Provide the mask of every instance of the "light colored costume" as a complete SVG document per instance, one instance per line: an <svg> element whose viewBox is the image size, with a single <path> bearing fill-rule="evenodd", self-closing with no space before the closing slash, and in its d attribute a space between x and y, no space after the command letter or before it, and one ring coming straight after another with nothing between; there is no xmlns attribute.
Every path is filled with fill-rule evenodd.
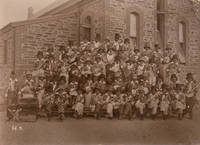
<svg viewBox="0 0 200 145"><path fill-rule="evenodd" d="M77 105L76 103L74 108L76 112L77 112L79 116L82 116L83 115L84 107L83 103L81 102L77 102Z"/></svg>
<svg viewBox="0 0 200 145"><path fill-rule="evenodd" d="M171 76L172 74L176 74L178 80L179 82L179 76L181 69L180 68L180 64L172 62L168 64L165 69L166 73L166 83L169 84L170 82Z"/></svg>
<svg viewBox="0 0 200 145"><path fill-rule="evenodd" d="M145 66L145 64L143 63L139 65L137 69L137 75L139 76L144 74Z"/></svg>
<svg viewBox="0 0 200 145"><path fill-rule="evenodd" d="M177 93L175 94L176 102L176 109L177 109L180 111L178 112L182 114L184 109L186 108L185 98L184 94L180 92L181 93Z"/></svg>
<svg viewBox="0 0 200 145"><path fill-rule="evenodd" d="M33 71L33 76L37 77L42 76L44 76L44 73L43 66L45 62L46 61L42 58L43 59L37 59L36 64L36 69L37 70Z"/></svg>
<svg viewBox="0 0 200 145"><path fill-rule="evenodd" d="M185 90L186 88L186 96L187 98L191 98L195 96L195 94L197 91L197 89L195 88L197 84L196 83L195 81L190 81L192 82L187 82L186 86Z"/></svg>
<svg viewBox="0 0 200 145"><path fill-rule="evenodd" d="M85 96L85 105L86 107L90 107L92 98L92 92L90 90Z"/></svg>
<svg viewBox="0 0 200 145"><path fill-rule="evenodd" d="M157 94L150 94L150 97L148 101L149 101L149 105L148 103L150 109L152 109L152 113L153 115L157 114L157 112L159 100L157 96L159 95Z"/></svg>
<svg viewBox="0 0 200 145"><path fill-rule="evenodd" d="M26 80L25 82L25 86L21 89L20 94L20 96L21 94L23 98L34 98L34 93L32 89L34 88L34 82L31 78L31 80Z"/></svg>
<svg viewBox="0 0 200 145"><path fill-rule="evenodd" d="M93 68L93 72L94 76L98 77L102 74L104 74L105 70L105 68L103 64L103 63L100 62L100 63L94 65Z"/></svg>
<svg viewBox="0 0 200 145"><path fill-rule="evenodd" d="M42 106L42 100L45 92L44 87L44 82L40 81L42 82L39 82L39 90L37 94L37 96L39 107L40 109Z"/></svg>
<svg viewBox="0 0 200 145"><path fill-rule="evenodd" d="M60 76L64 76L66 79L66 84L70 83L69 82L69 75L68 70L69 70L67 66L63 66L61 69L61 73Z"/></svg>
<svg viewBox="0 0 200 145"><path fill-rule="evenodd" d="M113 110L114 104L111 102L110 101L107 105L107 112L110 118L111 117L112 119L113 115Z"/></svg>
<svg viewBox="0 0 200 145"><path fill-rule="evenodd" d="M156 66L151 66L149 72L149 84L153 86L155 86L157 81L156 74L155 69L154 71L155 67Z"/></svg>
<svg viewBox="0 0 200 145"><path fill-rule="evenodd" d="M8 97L8 105L15 104L17 103L17 96L18 90L16 84L18 81L16 78L12 79L11 77L9 80L9 85L7 90L6 97Z"/></svg>
<svg viewBox="0 0 200 145"><path fill-rule="evenodd" d="M162 94L160 105L160 111L162 111L164 115L168 115L168 113L170 102L168 98L168 94Z"/></svg>
<svg viewBox="0 0 200 145"><path fill-rule="evenodd" d="M200 85L198 83L198 86L194 80L190 81L189 83L189 81L187 82L185 90L186 92L186 103L187 109L186 107L186 112L189 113L190 117L191 119L193 115L192 111L193 113L193 108L196 102L196 99L195 99L197 91L197 87Z"/></svg>
<svg viewBox="0 0 200 145"><path fill-rule="evenodd" d="M107 97L106 101L107 103L107 108L106 106L107 113L109 116L110 117L111 117L112 119L113 115L114 104L112 100L110 100L110 97Z"/></svg>
<svg viewBox="0 0 200 145"><path fill-rule="evenodd" d="M119 77L121 73L120 72L120 64L119 63L115 63L114 65L110 70L114 72L115 73L115 77Z"/></svg>
<svg viewBox="0 0 200 145"><path fill-rule="evenodd" d="M140 114L144 115L142 114L144 114L145 103L140 100L138 100L135 105L136 105L136 108L139 109Z"/></svg>
<svg viewBox="0 0 200 145"><path fill-rule="evenodd" d="M114 62L115 56L115 54L107 54L107 60L109 64L110 62L110 64Z"/></svg>

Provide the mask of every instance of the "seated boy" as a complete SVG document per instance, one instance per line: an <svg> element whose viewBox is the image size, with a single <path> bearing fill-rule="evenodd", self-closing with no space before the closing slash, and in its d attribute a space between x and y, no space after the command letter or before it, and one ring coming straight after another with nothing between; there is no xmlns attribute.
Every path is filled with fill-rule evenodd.
<svg viewBox="0 0 200 145"><path fill-rule="evenodd" d="M151 91L150 95L147 101L148 102L148 106L151 110L151 116L154 121L155 118L157 113L159 102L159 96L158 91L157 93L155 88L152 88Z"/></svg>
<svg viewBox="0 0 200 145"><path fill-rule="evenodd" d="M178 84L177 87L175 95L176 101L176 108L178 112L178 119L181 120L182 120L183 115L183 111L186 109L186 102L185 93L184 95L183 91L181 87L181 84Z"/></svg>
<svg viewBox="0 0 200 145"><path fill-rule="evenodd" d="M20 120L19 116L21 111L22 111L22 107L21 109L18 105L10 105L12 106L8 107L7 111L8 110L7 114L8 112L7 116L8 114L8 121L13 120L15 122L19 122Z"/></svg>
<svg viewBox="0 0 200 145"><path fill-rule="evenodd" d="M29 71L26 75L25 85L24 83L24 85L19 93L19 96L20 94L22 98L34 98L35 92L34 80L32 79L32 75Z"/></svg>
<svg viewBox="0 0 200 145"><path fill-rule="evenodd" d="M144 110L146 105L145 100L144 91L143 90L139 90L139 98L136 103L135 105L139 112L140 118L142 121L144 118Z"/></svg>
<svg viewBox="0 0 200 145"><path fill-rule="evenodd" d="M163 85L162 88L161 98L160 103L160 111L162 112L163 120L166 120L168 116L169 112L170 102L170 94L169 93L166 85Z"/></svg>
<svg viewBox="0 0 200 145"><path fill-rule="evenodd" d="M84 107L84 98L82 94L79 94L79 96L76 101L75 105L73 107L75 111L75 114L74 115L76 119L81 119L83 117Z"/></svg>

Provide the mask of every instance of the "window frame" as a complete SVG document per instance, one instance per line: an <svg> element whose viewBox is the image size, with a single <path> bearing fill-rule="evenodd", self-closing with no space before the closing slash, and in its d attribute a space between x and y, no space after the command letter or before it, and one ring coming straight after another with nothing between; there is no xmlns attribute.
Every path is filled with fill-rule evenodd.
<svg viewBox="0 0 200 145"><path fill-rule="evenodd" d="M186 33L186 26L185 22L182 21L178 23L179 26L178 33L179 31L178 36L178 42L181 48L182 50L183 48L184 54L185 56L186 54L186 36L187 38ZM182 27L182 33L183 37L182 35L183 42L180 41L180 24Z"/></svg>
<svg viewBox="0 0 200 145"><path fill-rule="evenodd" d="M85 18L85 22L84 20L85 25L86 25L90 26L92 23L92 19L90 15L87 15Z"/></svg>
<svg viewBox="0 0 200 145"><path fill-rule="evenodd" d="M95 36L94 23L94 13L91 11L89 11L85 10L87 11L82 11L80 14L80 22L79 26L80 24L79 33L79 45L81 41L85 41L85 37L84 39L85 36L83 36L83 31L84 33L85 29L90 29L90 41L91 41L95 40ZM88 18L89 16L90 18L90 22L91 22L90 24L86 23Z"/></svg>
<svg viewBox="0 0 200 145"><path fill-rule="evenodd" d="M178 17L177 24L177 30L176 28L177 32L177 41L178 39L177 44L177 50L178 48L177 52L178 50L180 54L181 53L185 59L185 64L187 64L189 59L189 43L188 45L189 39L189 24L188 20L183 17L179 18ZM181 44L179 40L179 25L180 23L184 24L184 36L185 34L184 38L185 36L184 40L185 38L185 44L184 42L185 46L184 46L185 48L184 53L182 53L183 49L181 46Z"/></svg>
<svg viewBox="0 0 200 145"><path fill-rule="evenodd" d="M143 41L144 31L144 15L143 11L139 8L135 6L131 6L133 7L129 7L127 10L127 18L126 16L127 22L126 21L127 27L126 31L127 37L128 38L130 38L131 40L130 29L131 22L130 18L131 14L136 14L138 17L138 26L137 30L138 30L137 34L138 34L137 38L136 42L137 40L137 46L136 48L141 50L142 51L144 45Z"/></svg>
<svg viewBox="0 0 200 145"><path fill-rule="evenodd" d="M134 12L135 13L130 13L130 38L136 38L137 39L139 35L138 26L139 28L139 15L138 14ZM136 28L135 26L136 30L135 28L136 33L136 37L132 36L131 33L131 23L132 25L131 20L131 16L134 15L136 19L134 20L136 20L135 25L136 23Z"/></svg>

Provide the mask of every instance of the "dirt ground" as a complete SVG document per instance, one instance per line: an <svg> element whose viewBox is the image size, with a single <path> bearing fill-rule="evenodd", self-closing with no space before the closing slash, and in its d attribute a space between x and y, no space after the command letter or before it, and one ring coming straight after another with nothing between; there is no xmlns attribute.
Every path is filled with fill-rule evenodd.
<svg viewBox="0 0 200 145"><path fill-rule="evenodd" d="M192 120L185 119L181 121L175 119L171 119L166 121L160 120L153 121L153 120L146 119L142 121L136 119L131 121L125 120L113 120L103 119L99 121L89 118L85 118L81 120L76 120L71 118L67 118L64 122L60 122L55 119L48 123L46 119L41 119L34 123L19 123L15 124L12 122L6 122L4 114L1 113L0 118L0 145L63 145L70 144L68 145L79 144L98 144L96 145L113 144L127 145L136 144L170 144L168 145L177 144L182 144L186 145L195 144L200 144L200 111L196 111L194 119Z"/></svg>

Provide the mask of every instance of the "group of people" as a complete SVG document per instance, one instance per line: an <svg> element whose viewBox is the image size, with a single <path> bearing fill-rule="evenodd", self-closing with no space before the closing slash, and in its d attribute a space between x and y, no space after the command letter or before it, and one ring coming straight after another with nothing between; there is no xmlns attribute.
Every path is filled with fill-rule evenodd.
<svg viewBox="0 0 200 145"><path fill-rule="evenodd" d="M159 45L151 47L149 43L145 43L144 49L132 48L129 39L122 40L120 35L116 35L114 40L107 39L103 42L96 41L90 42L81 42L80 46L56 46L46 45L42 51L38 51L34 70L30 72L26 72L26 79L23 86L19 88L14 72L12 72L8 89L6 96L8 97L8 105L17 104L19 99L24 96L28 96L32 95L36 97L38 101L39 112L46 112L48 118L51 117L53 110L57 111L59 119L63 120L65 116L65 112L69 109L74 111L73 116L79 119L83 117L85 108L94 113L96 119L102 118L102 110L104 110L107 117L111 119L115 117L121 119L126 118L131 119L135 116L143 120L146 116L155 119L161 115L163 119L167 119L171 116L175 116L181 120L187 113L192 120L192 111L195 104L198 85L195 81L192 73L187 73L185 83L180 83L181 66L179 58L173 48L168 45L166 49L161 49Z"/></svg>

